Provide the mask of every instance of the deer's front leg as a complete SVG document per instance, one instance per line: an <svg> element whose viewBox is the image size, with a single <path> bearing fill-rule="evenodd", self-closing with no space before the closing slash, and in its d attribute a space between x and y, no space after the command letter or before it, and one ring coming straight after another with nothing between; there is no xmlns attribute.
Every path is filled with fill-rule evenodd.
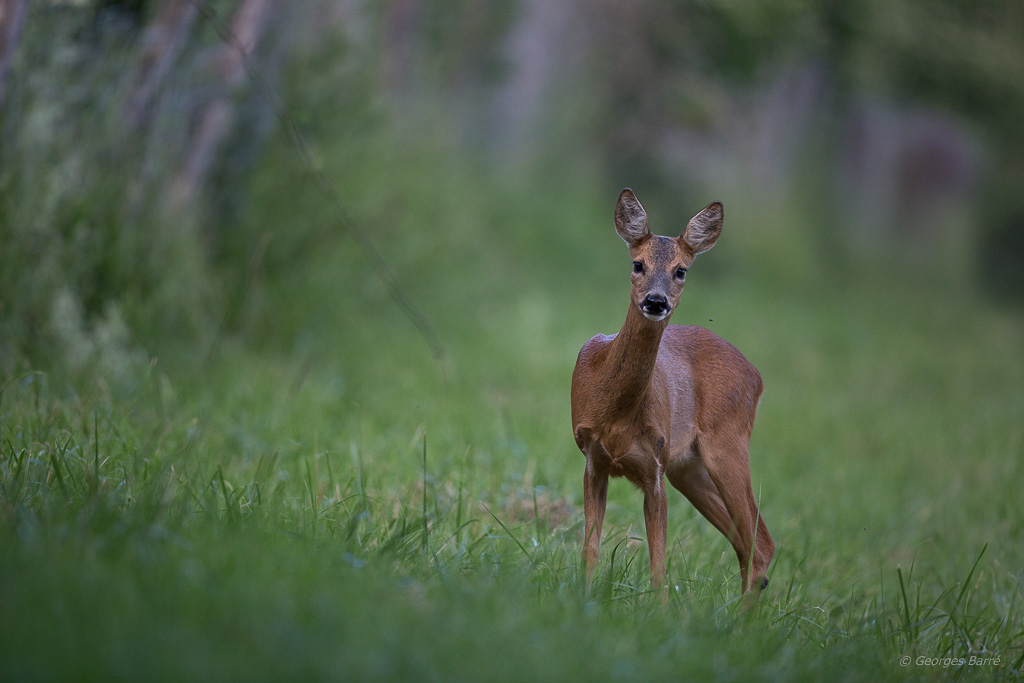
<svg viewBox="0 0 1024 683"><path fill-rule="evenodd" d="M652 588L659 589L664 585L665 575L665 560L667 529L667 498L663 479L660 475L657 480L645 493L643 510L650 555L650 573ZM668 597L663 592L662 597L663 601Z"/></svg>
<svg viewBox="0 0 1024 683"><path fill-rule="evenodd" d="M595 472L588 458L584 474L584 496L585 534L582 560L585 568L587 585L589 586L598 562L600 549L602 526L606 508L608 484L608 476L606 472Z"/></svg>

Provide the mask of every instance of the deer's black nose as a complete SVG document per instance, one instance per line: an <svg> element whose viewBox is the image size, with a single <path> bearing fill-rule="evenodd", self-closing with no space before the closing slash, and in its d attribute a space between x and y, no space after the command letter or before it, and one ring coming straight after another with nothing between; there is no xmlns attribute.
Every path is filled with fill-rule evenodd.
<svg viewBox="0 0 1024 683"><path fill-rule="evenodd" d="M660 315L666 313L669 309L667 298L663 295L657 294L647 295L640 308L645 312L654 315Z"/></svg>

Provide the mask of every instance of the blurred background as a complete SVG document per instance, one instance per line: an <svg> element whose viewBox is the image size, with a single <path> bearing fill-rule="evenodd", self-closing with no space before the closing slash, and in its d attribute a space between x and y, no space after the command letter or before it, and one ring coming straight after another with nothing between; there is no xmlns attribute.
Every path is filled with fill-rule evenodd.
<svg viewBox="0 0 1024 683"><path fill-rule="evenodd" d="M949 289L969 292L1017 310L1024 298L1024 4L991 0L788 0L766 3L542 0L493 3L410 0L313 2L146 0L3 0L0 21L0 362L9 373L24 365L101 366L107 379L150 362L149 357L209 359L227 338L320 359L334 337L371 356L383 336L427 354L478 329L497 336L513 319L517 344L533 338L541 355L551 326L611 332L622 323L623 252L611 229L611 208L621 187L632 186L646 206L658 233L679 233L690 215L716 198L726 205L726 253L707 259L706 276L736 270L808 288L848 286L891 269L938 285L934 306ZM390 295L404 288L437 337L422 339ZM589 293L601 299L585 314L573 302ZM360 324L373 317L395 318L383 328Z"/></svg>

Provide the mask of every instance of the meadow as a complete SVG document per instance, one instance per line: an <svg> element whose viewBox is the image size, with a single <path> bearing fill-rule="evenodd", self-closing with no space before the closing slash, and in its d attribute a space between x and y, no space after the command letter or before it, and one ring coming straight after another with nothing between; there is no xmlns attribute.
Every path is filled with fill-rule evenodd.
<svg viewBox="0 0 1024 683"><path fill-rule="evenodd" d="M142 43L139 25L78 5L34 8L0 108L0 674L3 680L867 680L1020 680L1024 675L1024 531L1018 501L1024 474L1024 308L983 288L973 218L953 210L911 244L858 222L823 186L835 169L806 150L776 186L711 171L696 180L659 172L642 156L613 165L561 129L529 131L541 152L485 147L438 98L387 100L388 53L378 52L372 11L364 42L356 35L281 57L273 41L260 47L289 118L233 91L241 121L195 201L175 209L162 201L193 125L187 98L210 91L206 54L223 41L209 23L199 24L146 129L126 136L121 106ZM726 206L723 237L694 263L673 323L704 325L733 343L759 368L766 385L750 449L754 490L778 550L757 608L742 609L736 558L729 544L674 490L669 493L668 604L650 593L641 495L622 479L611 483L600 566L588 590L581 566L583 457L574 445L569 416L570 376L580 346L594 334L617 332L627 312L631 262L611 222L615 199L625 184L636 190L658 234L679 234L688 218L714 199ZM440 72L466 76L499 41L482 23L424 23ZM434 332L436 349L393 296L397 285ZM734 94L713 89L692 101L713 111ZM704 119L684 101L678 114L687 126ZM731 4L708 22L747 16ZM308 24L280 38L302 46ZM478 37L476 43L446 39L456 29ZM462 92L468 102L487 89L478 83Z"/></svg>
<svg viewBox="0 0 1024 683"><path fill-rule="evenodd" d="M1017 679L1024 661L1020 597L1024 546L1017 507L1024 429L1022 316L989 303L967 284L884 258L837 264L815 259L800 230L738 196L725 196L726 227L718 246L696 262L675 323L704 324L733 342L760 368L767 387L752 441L753 485L778 546L769 588L752 614L739 609L736 558L726 542L674 491L669 502L668 605L649 597L640 495L622 480L612 482L601 567L589 593L580 570L583 459L572 441L567 390L575 354L590 334L616 331L627 307L629 257L610 225L614 193L505 184L485 202L471 199L487 176L455 164L430 173L406 159L404 180L358 193L357 216L400 205L373 236L446 345L443 361L435 358L349 239L338 239L306 256L303 269L280 269L250 279L237 330L202 344L168 339L114 382L101 360L79 371L23 367L5 377L0 395L0 669L13 679L182 678L644 679L657 676L733 679ZM274 213L279 189L256 194L251 210L287 237L289 227ZM671 233L687 217L659 214L657 203L647 206L656 232Z"/></svg>

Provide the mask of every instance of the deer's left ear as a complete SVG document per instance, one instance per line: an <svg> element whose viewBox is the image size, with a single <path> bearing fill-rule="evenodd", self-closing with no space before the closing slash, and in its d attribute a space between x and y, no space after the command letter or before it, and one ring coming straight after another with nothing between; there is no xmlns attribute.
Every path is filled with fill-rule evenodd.
<svg viewBox="0 0 1024 683"><path fill-rule="evenodd" d="M724 210L722 204L716 201L708 205L691 219L683 233L679 238L680 242L694 255L700 254L712 248L721 234L724 216Z"/></svg>

